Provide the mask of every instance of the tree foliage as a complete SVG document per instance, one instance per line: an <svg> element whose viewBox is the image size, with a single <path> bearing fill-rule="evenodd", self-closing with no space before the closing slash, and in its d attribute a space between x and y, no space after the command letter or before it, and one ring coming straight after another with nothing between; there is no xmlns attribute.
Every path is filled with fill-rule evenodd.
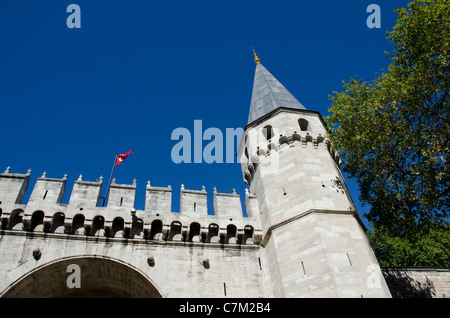
<svg viewBox="0 0 450 318"><path fill-rule="evenodd" d="M437 226L433 226L425 231L416 232L413 237L393 236L387 231L381 228L374 228L368 231L368 237L381 266L390 267L450 267L450 233L448 225L441 225Z"/></svg>
<svg viewBox="0 0 450 318"><path fill-rule="evenodd" d="M343 170L357 181L360 191L360 200L370 205L370 210L365 216L375 226L379 235L383 231L394 237L416 238L415 234L447 223L450 199L449 152L450 120L450 78L449 74L450 58L450 0L415 0L406 7L397 11L397 23L387 35L388 40L393 43L394 51L386 55L392 59L387 71L370 83L352 78L348 83L343 82L343 92L334 92L330 97L332 105L329 111L331 115L326 118L329 128L329 139L343 160Z"/></svg>

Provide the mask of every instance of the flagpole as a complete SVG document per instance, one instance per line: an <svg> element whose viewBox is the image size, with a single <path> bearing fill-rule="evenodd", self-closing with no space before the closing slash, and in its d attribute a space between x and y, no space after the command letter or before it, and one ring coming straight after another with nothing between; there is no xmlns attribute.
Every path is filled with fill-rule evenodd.
<svg viewBox="0 0 450 318"><path fill-rule="evenodd" d="M113 165L110 176L108 183L107 189L104 197L103 198L103 207L105 204L105 202L108 198L108 193L110 186L111 181L113 173L115 168L118 155L118 152L115 156L115 157Z"/></svg>

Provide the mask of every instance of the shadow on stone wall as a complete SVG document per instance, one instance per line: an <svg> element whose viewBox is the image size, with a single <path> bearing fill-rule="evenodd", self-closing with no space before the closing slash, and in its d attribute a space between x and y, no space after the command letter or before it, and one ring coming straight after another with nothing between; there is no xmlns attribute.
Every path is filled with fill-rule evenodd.
<svg viewBox="0 0 450 318"><path fill-rule="evenodd" d="M434 298L436 295L435 288L433 283L427 276L425 281L420 281L412 277L411 273L407 270L397 269L392 269L384 268L382 271L393 298Z"/></svg>

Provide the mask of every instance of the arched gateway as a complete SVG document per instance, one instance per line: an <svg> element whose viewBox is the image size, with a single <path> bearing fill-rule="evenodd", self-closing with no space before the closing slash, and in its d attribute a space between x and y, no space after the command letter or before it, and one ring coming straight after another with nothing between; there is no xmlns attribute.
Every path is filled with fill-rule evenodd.
<svg viewBox="0 0 450 318"><path fill-rule="evenodd" d="M136 298L140 297L151 298L160 298L161 294L148 277L137 269L130 265L121 261L110 258L91 256L81 256L61 259L45 264L34 269L17 280L8 287L0 296L5 297L95 297L129 297ZM80 288L74 287L69 283L73 281L71 275L76 273L69 266L73 264L79 265L79 278Z"/></svg>

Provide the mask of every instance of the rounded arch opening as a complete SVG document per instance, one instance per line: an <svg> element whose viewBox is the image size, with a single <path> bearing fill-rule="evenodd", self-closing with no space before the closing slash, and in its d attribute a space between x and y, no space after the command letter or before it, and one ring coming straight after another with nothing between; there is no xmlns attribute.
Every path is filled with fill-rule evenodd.
<svg viewBox="0 0 450 318"><path fill-rule="evenodd" d="M22 230L23 228L23 221L24 211L20 209L16 209L10 214L9 219L9 223L7 228L10 230L16 229L17 230ZM6 222L4 227L6 228Z"/></svg>
<svg viewBox="0 0 450 318"><path fill-rule="evenodd" d="M94 217L92 223L92 227L90 235L93 236L97 235L98 236L103 236L103 234L105 219L103 216L99 215L98 215Z"/></svg>
<svg viewBox="0 0 450 318"><path fill-rule="evenodd" d="M305 119L302 118L298 120L298 123L300 127L301 131L311 131L309 122Z"/></svg>
<svg viewBox="0 0 450 318"><path fill-rule="evenodd" d="M124 235L124 223L125 225L124 219L120 217L117 217L113 219L111 231L110 237L114 237L119 234L121 234L122 238Z"/></svg>
<svg viewBox="0 0 450 318"><path fill-rule="evenodd" d="M215 242L219 242L220 238L219 237L219 227L217 224L213 223L211 223L208 227L208 236L207 241L213 243Z"/></svg>
<svg viewBox="0 0 450 318"><path fill-rule="evenodd" d="M64 233L64 226L65 214L61 212L58 212L53 215L52 219L50 232L55 233Z"/></svg>
<svg viewBox="0 0 450 318"><path fill-rule="evenodd" d="M161 298L162 296L158 289L150 279L136 268L129 264L115 259L102 257L100 258L93 256L82 256L78 257L70 257L45 264L31 271L20 278L10 285L0 296L7 298L32 298L36 297L43 298L114 298L118 297L127 298ZM79 285L73 284L79 281Z"/></svg>
<svg viewBox="0 0 450 318"><path fill-rule="evenodd" d="M324 137L319 134L319 136L317 138L317 144L320 144L324 142Z"/></svg>
<svg viewBox="0 0 450 318"><path fill-rule="evenodd" d="M151 224L151 228L149 236L149 239L154 240L161 240L162 238L162 236L163 224L161 220L153 220Z"/></svg>
<svg viewBox="0 0 450 318"><path fill-rule="evenodd" d="M144 225L143 219L137 218L134 220L133 219L131 230L131 235L130 233L131 238L143 237Z"/></svg>
<svg viewBox="0 0 450 318"><path fill-rule="evenodd" d="M38 229L36 229L39 225L43 225L44 221L44 212L39 210L32 213L31 220L29 230L32 231L34 231ZM42 230L41 228L38 230Z"/></svg>
<svg viewBox="0 0 450 318"><path fill-rule="evenodd" d="M74 216L72 220L72 234L83 234L85 233L84 226L85 219L84 215L80 214L78 214Z"/></svg>
<svg viewBox="0 0 450 318"><path fill-rule="evenodd" d="M189 241L192 242L199 242L200 240L200 235L201 227L199 223L195 222L194 222L190 224L189 231Z"/></svg>
<svg viewBox="0 0 450 318"><path fill-rule="evenodd" d="M181 231L182 229L182 225L181 223L177 221L173 221L170 226L169 239L171 241L181 241L182 239Z"/></svg>
<svg viewBox="0 0 450 318"><path fill-rule="evenodd" d="M288 144L289 140L287 136L281 136L279 140L279 144L281 145L286 144Z"/></svg>
<svg viewBox="0 0 450 318"><path fill-rule="evenodd" d="M226 229L226 236L225 241L226 243L235 244L237 243L237 227L233 224L229 224Z"/></svg>
<svg viewBox="0 0 450 318"><path fill-rule="evenodd" d="M252 244L253 242L253 238L254 230L253 226L249 225L247 225L244 227L244 231L243 244Z"/></svg>
<svg viewBox="0 0 450 318"><path fill-rule="evenodd" d="M266 125L262 130L262 132L264 136L267 139L265 140L270 140L274 135L273 129L271 125Z"/></svg>

